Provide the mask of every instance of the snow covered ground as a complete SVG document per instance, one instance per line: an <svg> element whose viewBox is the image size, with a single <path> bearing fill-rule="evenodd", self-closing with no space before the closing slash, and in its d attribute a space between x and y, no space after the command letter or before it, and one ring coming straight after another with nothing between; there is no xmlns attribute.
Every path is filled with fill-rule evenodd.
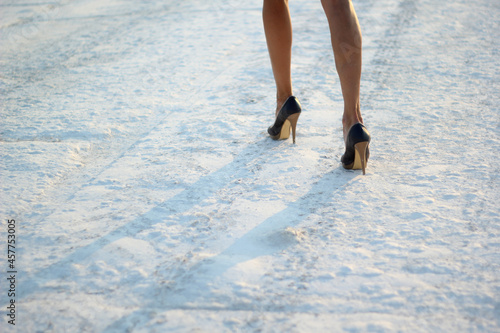
<svg viewBox="0 0 500 333"><path fill-rule="evenodd" d="M500 332L499 90L500 7L498 1L354 0L363 32L362 112L373 138L367 175L342 169L339 160L344 148L340 123L342 101L331 50L329 32L320 1L290 0L294 29L293 72L295 93L305 108L298 125L297 143L270 140L266 132L274 116L274 85L261 22L261 1L215 0L211 1L65 0L0 1L1 166L1 332ZM7 219L16 220L16 326L8 325Z"/></svg>

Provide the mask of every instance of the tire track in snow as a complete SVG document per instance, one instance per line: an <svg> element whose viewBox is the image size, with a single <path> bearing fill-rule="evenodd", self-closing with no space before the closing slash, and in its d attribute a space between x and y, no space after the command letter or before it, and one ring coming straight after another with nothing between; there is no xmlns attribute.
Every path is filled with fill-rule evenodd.
<svg viewBox="0 0 500 333"><path fill-rule="evenodd" d="M379 110L373 110L373 105L372 100L377 100L378 96L384 92L384 87L391 84L391 79L397 67L397 59L400 47L400 40L410 26L418 10L418 0L400 0L396 12L391 15L391 19L388 26L380 40L377 44L378 46L373 57L368 64L363 66L362 81L370 81L375 83L372 87L361 91L361 97L362 110L365 104L375 115L371 116L368 112L365 117L376 119L376 114ZM367 26L364 30L368 30Z"/></svg>

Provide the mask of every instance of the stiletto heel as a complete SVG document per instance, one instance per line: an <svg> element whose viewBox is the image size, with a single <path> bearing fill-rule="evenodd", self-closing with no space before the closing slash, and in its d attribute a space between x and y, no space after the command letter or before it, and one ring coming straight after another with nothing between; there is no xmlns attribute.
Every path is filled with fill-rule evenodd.
<svg viewBox="0 0 500 333"><path fill-rule="evenodd" d="M369 142L365 141L364 142L360 142L354 145L355 151L356 151L355 156L353 169L362 169L363 175L365 175L366 159L366 151L368 147Z"/></svg>
<svg viewBox="0 0 500 333"><path fill-rule="evenodd" d="M291 115L286 119L290 122L292 133L293 143L295 143L296 129L296 127L300 113L296 113Z"/></svg>
<svg viewBox="0 0 500 333"><path fill-rule="evenodd" d="M296 125L301 112L301 106L299 102L296 97L290 96L284 104L278 113L275 121L274 125L268 128L268 132L273 140L281 140L288 139L292 131L293 143L295 143Z"/></svg>
<svg viewBox="0 0 500 333"><path fill-rule="evenodd" d="M369 144L371 140L370 134L364 125L359 122L351 127L346 138L346 149L344 154L341 159L342 164L345 169L362 169L363 175L365 175L366 166L368 161L369 155Z"/></svg>

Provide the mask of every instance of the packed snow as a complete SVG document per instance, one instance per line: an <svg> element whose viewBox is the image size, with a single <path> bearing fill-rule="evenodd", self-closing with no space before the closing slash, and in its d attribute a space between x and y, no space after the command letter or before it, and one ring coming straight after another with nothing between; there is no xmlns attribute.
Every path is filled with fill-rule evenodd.
<svg viewBox="0 0 500 333"><path fill-rule="evenodd" d="M372 137L367 174L344 170L339 162L344 149L341 122L343 103L334 63L328 26L320 1L290 0L294 30L293 67L294 92L304 107L297 128L297 143L270 140L265 129L274 121L275 88L262 25L262 1L215 0L211 1L63 0L8 0L0 2L0 136L2 280L0 284L1 332L500 332L500 210L499 177L500 5L497 1L353 0L363 32L362 114ZM8 220L15 220L15 297L8 296ZM15 299L15 326L10 323L8 304Z"/></svg>

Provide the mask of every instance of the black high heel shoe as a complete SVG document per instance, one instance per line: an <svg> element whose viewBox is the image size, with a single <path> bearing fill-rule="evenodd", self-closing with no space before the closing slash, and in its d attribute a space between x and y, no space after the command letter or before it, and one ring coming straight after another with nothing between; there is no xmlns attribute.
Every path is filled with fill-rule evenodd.
<svg viewBox="0 0 500 333"><path fill-rule="evenodd" d="M347 135L345 145L346 143L346 149L344 154L341 159L342 164L345 169L362 169L363 175L365 175L365 169L368 161L369 155L369 148L368 148L371 138L370 134L364 125L359 122L351 127Z"/></svg>
<svg viewBox="0 0 500 333"><path fill-rule="evenodd" d="M295 139L296 125L301 112L301 106L299 102L296 97L290 96L287 100L283 105L277 115L274 125L268 128L268 132L273 140L281 140L288 139L290 135L290 130L291 130L293 139L293 143L295 143Z"/></svg>

